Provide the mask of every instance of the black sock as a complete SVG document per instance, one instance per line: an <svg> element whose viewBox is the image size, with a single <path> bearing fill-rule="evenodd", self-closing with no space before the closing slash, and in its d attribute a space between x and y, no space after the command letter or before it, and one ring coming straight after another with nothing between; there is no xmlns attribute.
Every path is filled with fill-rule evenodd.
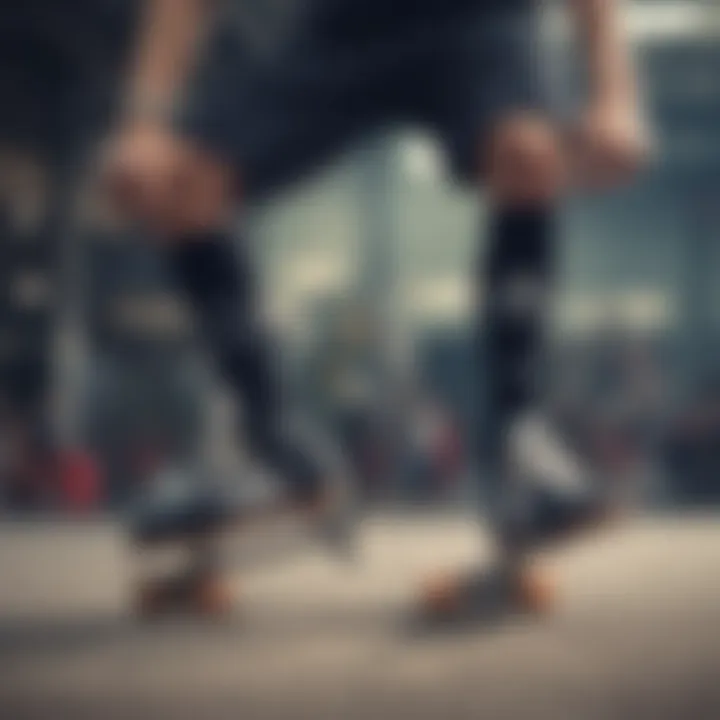
<svg viewBox="0 0 720 720"><path fill-rule="evenodd" d="M543 338L550 307L555 259L555 212L550 208L500 208L492 221L489 251L485 260L484 276L485 280L484 342L487 376L485 386L486 400L484 452L492 467L498 468L503 459L507 432L513 420L538 401L538 383L543 367Z"/></svg>
<svg viewBox="0 0 720 720"><path fill-rule="evenodd" d="M292 485L293 492L299 495L313 492L318 478L312 459L287 436L284 426L281 383L269 340L261 324L256 305L255 280L252 266L246 254L236 250L232 236L221 232L190 236L174 243L168 251L168 261L173 279L184 293L194 311L200 332L218 368L243 407L244 429L250 451L259 459L278 471L282 479Z"/></svg>

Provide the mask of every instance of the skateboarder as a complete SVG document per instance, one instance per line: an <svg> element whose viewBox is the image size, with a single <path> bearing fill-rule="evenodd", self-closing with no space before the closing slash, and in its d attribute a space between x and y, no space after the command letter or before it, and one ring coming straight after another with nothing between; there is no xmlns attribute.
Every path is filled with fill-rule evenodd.
<svg viewBox="0 0 720 720"><path fill-rule="evenodd" d="M285 431L281 398L269 347L257 312L252 262L242 241L230 229L231 216L250 198L266 196L318 166L357 137L396 120L421 123L439 135L457 178L488 192L492 209L489 252L477 279L482 290L489 391L488 436L492 473L504 495L528 434L537 445L564 454L551 428L540 429L529 413L535 405L542 332L556 272L556 208L571 175L604 186L627 178L643 158L645 147L630 56L622 28L620 0L567 0L582 42L588 89L584 112L571 133L553 115L539 51L538 17L541 3L531 0L298 0L282 3L242 0L220 3L209 0L146 0L122 112L108 159L108 178L117 203L145 228L195 312L202 336L229 386L244 406L245 430L252 453L284 479L286 500L299 509L333 506L314 454ZM549 513L567 527L593 513L583 504L564 503L560 513ZM464 577L443 583L438 606L451 607L447 597L463 595ZM527 527L500 520L500 536L527 536ZM516 579L525 578L526 565L518 562Z"/></svg>

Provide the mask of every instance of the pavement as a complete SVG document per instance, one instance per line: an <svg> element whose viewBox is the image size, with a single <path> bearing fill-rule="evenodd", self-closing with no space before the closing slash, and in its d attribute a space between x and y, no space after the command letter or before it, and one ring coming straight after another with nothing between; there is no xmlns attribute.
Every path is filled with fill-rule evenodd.
<svg viewBox="0 0 720 720"><path fill-rule="evenodd" d="M720 515L636 520L602 535L586 539L547 558L560 583L561 599L555 614L541 620L517 620L491 626L429 632L414 622L413 594L421 581L434 571L466 565L488 556L487 539L469 518L439 515L372 517L363 527L360 558L354 566L342 567L304 547L270 561L234 568L237 613L221 624L175 618L151 624L138 621L128 609L137 565L112 523L0 524L0 716L1 720L84 718L207 718L349 720L553 719L560 720L715 720L720 719Z"/></svg>

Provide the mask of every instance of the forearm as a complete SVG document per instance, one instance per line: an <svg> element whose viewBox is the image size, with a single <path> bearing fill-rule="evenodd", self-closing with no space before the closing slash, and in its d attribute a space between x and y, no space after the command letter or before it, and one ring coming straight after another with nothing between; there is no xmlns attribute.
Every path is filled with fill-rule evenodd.
<svg viewBox="0 0 720 720"><path fill-rule="evenodd" d="M636 86L634 65L629 43L624 25L621 0L570 0L578 31L582 37L586 51L591 95L594 100L613 102L634 103L636 99Z"/></svg>
<svg viewBox="0 0 720 720"><path fill-rule="evenodd" d="M146 0L131 65L125 96L125 113L131 116L141 116L165 113L170 109L193 67L199 44L211 20L214 0Z"/></svg>

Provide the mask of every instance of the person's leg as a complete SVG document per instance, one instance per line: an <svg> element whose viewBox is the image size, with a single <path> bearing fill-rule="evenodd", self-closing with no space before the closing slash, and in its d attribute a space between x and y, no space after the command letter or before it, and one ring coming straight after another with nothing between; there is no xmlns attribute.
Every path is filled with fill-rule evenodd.
<svg viewBox="0 0 720 720"><path fill-rule="evenodd" d="M511 433L518 420L538 403L543 371L543 341L552 300L557 249L556 207L561 188L563 171L559 143L550 123L535 115L517 114L498 121L479 149L491 211L486 253L480 266L477 281L483 293L481 318L485 375L483 385L486 399L482 448L492 489L499 503L507 493L508 455Z"/></svg>
<svg viewBox="0 0 720 720"><path fill-rule="evenodd" d="M476 154L483 191L489 196L490 212L486 248L476 278L483 360L478 366L484 368L484 431L481 443L487 481L490 485L491 520L498 539L501 563L488 575L475 572L436 578L425 590L424 602L432 613L451 614L476 599L484 605L487 589L524 583L522 601L539 610L545 607L550 597L548 588L536 575L531 578L525 560L525 546L520 546L509 500L515 501L512 473L511 438L518 421L538 404L543 370L543 339L551 306L556 250L556 208L563 180L563 164L558 140L551 124L538 114L513 112L499 117L482 137Z"/></svg>
<svg viewBox="0 0 720 720"><path fill-rule="evenodd" d="M291 438L287 427L279 372L269 336L262 324L255 291L255 273L246 247L233 233L218 226L212 230L190 232L177 237L164 251L172 278L187 300L195 315L201 336L221 376L242 408L243 436L251 455L274 471L287 484L291 496L297 500L309 500L317 495L320 471L306 450Z"/></svg>
<svg viewBox="0 0 720 720"><path fill-rule="evenodd" d="M545 608L551 596L549 587L537 573L532 574L527 562L529 528L525 525L535 509L521 478L517 477L518 467L513 438L523 417L537 408L541 400L544 340L552 304L557 251L557 205L563 178L563 164L558 139L550 123L535 114L517 114L498 121L480 151L491 210L486 254L479 270L478 283L484 290L482 317L485 399L483 451L487 481L490 485L493 520L500 553L501 573L522 596L517 598L536 609Z"/></svg>
<svg viewBox="0 0 720 720"><path fill-rule="evenodd" d="M488 242L475 278L482 357L478 359L485 403L479 440L485 467L482 476L489 487L491 524L497 535L502 563L512 568L516 557L524 558L526 535L518 516L534 509L535 499L516 491L514 451L520 427L540 402L544 367L544 338L551 309L557 253L557 210L564 183L564 157L542 70L538 20L530 5L512 5L479 11L477 22L455 32L441 50L437 65L442 82L436 90L434 117L440 126L454 169L462 180L474 182L489 204L489 223L482 231ZM428 586L425 598L430 609L450 610L467 597L465 590L476 586L477 574L474 570L469 575L457 574L439 578ZM553 462L560 453L553 452Z"/></svg>
<svg viewBox="0 0 720 720"><path fill-rule="evenodd" d="M272 471L283 485L281 503L285 505L287 501L307 507L326 500L323 495L329 488L328 469L316 447L291 435L286 426L286 413L278 373L269 339L263 328L254 287L254 272L247 248L230 230L228 219L237 207L236 172L217 158L168 130L164 141L158 141L156 151L162 153L164 171L153 176L152 184L141 177L127 178L116 188L118 198L128 215L137 219L165 261L170 277L185 299L195 319L198 333L241 412L243 438L252 458ZM138 534L172 532L165 524L175 525L175 514L169 515L159 508L159 516L150 508L138 518ZM216 513L223 514L222 499L204 498L211 505L200 512L194 506L178 510L189 523L212 523Z"/></svg>
<svg viewBox="0 0 720 720"><path fill-rule="evenodd" d="M167 263L169 275L192 309L200 337L241 410L243 437L251 454L283 482L293 500L313 501L322 488L319 464L328 464L332 444L312 435L305 417L300 428L290 422L272 345L262 322L249 248L234 230L245 198L267 197L332 157L339 147L366 128L371 114L363 95L351 92L350 79L323 76L323 65L291 47L283 49L287 62L269 65L228 28L219 27L209 41L197 72L187 89L185 105L152 155L166 155L159 164L164 171L142 187L119 187L119 198L130 216L139 219ZM336 110L351 93L357 112L347 113Z"/></svg>

